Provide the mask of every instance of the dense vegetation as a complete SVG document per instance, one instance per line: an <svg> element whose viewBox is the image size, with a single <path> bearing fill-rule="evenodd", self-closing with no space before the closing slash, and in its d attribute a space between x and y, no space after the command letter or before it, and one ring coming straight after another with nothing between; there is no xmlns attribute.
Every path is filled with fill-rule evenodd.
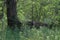
<svg viewBox="0 0 60 40"><path fill-rule="evenodd" d="M19 21L21 21L23 24L20 30L22 31L19 31L18 27L17 29L16 27L14 31L13 31L8 27L7 26L7 15L6 17L7 13L6 15L7 10L6 12L6 7L5 5L4 10L3 12L2 10L2 6L1 5L3 4L3 0L0 0L0 14L2 14L2 11L3 13L4 15L2 19L0 19L0 40L60 40L60 0L17 0L17 14ZM47 28L47 25L46 27L42 26L40 26L40 29L36 29L35 26L34 28L35 24L32 29L28 28L31 27L27 25L26 22L31 21L33 21L31 20L38 22L36 21L40 22L47 23L50 27L51 23L53 28L51 29Z"/></svg>

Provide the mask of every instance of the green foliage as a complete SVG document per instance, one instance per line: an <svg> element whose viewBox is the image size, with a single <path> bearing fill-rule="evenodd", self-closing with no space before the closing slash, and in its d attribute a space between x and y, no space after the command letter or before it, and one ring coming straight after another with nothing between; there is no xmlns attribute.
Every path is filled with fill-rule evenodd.
<svg viewBox="0 0 60 40"><path fill-rule="evenodd" d="M22 31L20 31L16 28L13 32L10 28L6 28L3 32L0 32L1 35L0 36L1 36L0 39L7 40L60 40L60 31L59 33L60 29L58 28L52 29L44 28L46 27L41 27L41 29L38 29L34 28L30 29L26 27L24 27Z"/></svg>
<svg viewBox="0 0 60 40"><path fill-rule="evenodd" d="M51 24L52 22L56 24L55 25L58 27L56 28L50 29L43 27L39 28L41 29L35 29L37 28L29 29L27 26L26 29L24 25L23 27L25 28L22 28L22 31L24 32L19 31L19 33L17 29L15 29L15 31L10 30L12 29L7 28L7 21L6 14L5 14L4 13L4 17L1 21L0 19L0 39L3 40L1 39L6 40L60 40L60 28L59 30L60 24L60 0L18 0L17 5L17 11L18 15L17 13L19 20L24 22L25 21L32 20L32 16L33 16L33 20L36 21L38 21L46 23ZM1 5L3 1L4 0L0 0L0 15L1 13L1 8L2 10L1 6L2 7ZM4 8L5 12L6 13L6 8L5 10ZM3 24L2 22L3 19ZM3 26L3 27L2 28L2 26Z"/></svg>
<svg viewBox="0 0 60 40"><path fill-rule="evenodd" d="M44 22L49 23L56 21L60 22L60 21L57 20L60 19L59 16L60 18L60 1L59 0L55 1L57 0L19 0L17 4L17 8L18 14L21 14L17 16L20 18L18 19L23 20L31 20L40 21ZM46 21L49 20L51 21ZM33 20L32 18L33 16ZM46 20L44 19L48 19Z"/></svg>

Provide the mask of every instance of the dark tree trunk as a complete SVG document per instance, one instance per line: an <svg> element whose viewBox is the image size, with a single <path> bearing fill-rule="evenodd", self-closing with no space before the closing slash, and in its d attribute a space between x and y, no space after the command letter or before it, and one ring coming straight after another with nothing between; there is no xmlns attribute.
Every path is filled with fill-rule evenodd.
<svg viewBox="0 0 60 40"><path fill-rule="evenodd" d="M20 23L17 17L16 4L16 0L6 0L7 12L7 16L8 26L11 28L15 28L16 25L20 25L19 26L21 25L21 21Z"/></svg>

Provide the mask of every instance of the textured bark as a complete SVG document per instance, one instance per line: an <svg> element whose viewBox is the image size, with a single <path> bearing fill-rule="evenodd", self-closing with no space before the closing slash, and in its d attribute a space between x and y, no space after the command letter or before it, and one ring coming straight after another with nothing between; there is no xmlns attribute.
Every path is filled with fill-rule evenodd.
<svg viewBox="0 0 60 40"><path fill-rule="evenodd" d="M15 26L19 24L20 27L21 23L21 21L20 23L17 17L16 5L16 3L17 5L16 0L6 0L7 13L7 17L8 25L10 28L15 28Z"/></svg>

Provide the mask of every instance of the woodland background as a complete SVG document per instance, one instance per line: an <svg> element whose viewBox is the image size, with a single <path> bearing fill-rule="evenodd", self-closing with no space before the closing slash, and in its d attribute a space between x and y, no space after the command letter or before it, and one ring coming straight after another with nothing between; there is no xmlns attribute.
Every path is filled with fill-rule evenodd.
<svg viewBox="0 0 60 40"><path fill-rule="evenodd" d="M2 19L0 19L0 40L60 40L60 0L16 0L17 4L17 9L16 7L17 11L17 16L19 21L23 23L21 30L23 31L19 31L18 28L14 28L16 29L13 31L9 28L8 29L7 22L7 16L6 11L7 13L6 8L6 6L3 7L4 10L2 12L2 6L1 5L2 5L4 0L0 0L0 13L1 15L3 12L3 16L4 15ZM31 30L29 27L31 27L27 25L26 22L31 21L32 20L45 23L50 24L48 25L52 24L52 28L50 29L46 26L47 27L42 26L41 25L39 29L36 29L34 26ZM32 17L33 17L33 18L32 19Z"/></svg>

